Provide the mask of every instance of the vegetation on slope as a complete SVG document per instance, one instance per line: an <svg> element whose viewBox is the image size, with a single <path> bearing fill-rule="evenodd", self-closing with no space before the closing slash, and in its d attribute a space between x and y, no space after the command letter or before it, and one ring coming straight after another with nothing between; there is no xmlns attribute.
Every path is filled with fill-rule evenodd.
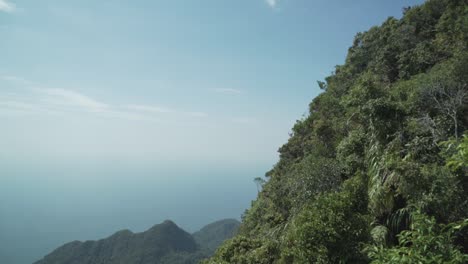
<svg viewBox="0 0 468 264"><path fill-rule="evenodd" d="M143 264L157 263L164 264L194 264L204 258L211 256L215 248L219 246L223 241L233 236L239 227L239 222L236 220L228 219L216 222L209 225L192 235L179 228L176 224L171 221L166 221L142 233L133 233L127 230L120 231L109 237L98 241L89 241L83 242L75 241L60 247L35 264L130 264L134 263Z"/></svg>
<svg viewBox="0 0 468 264"><path fill-rule="evenodd" d="M289 141L279 149L280 160L267 175L268 179L251 208L245 212L239 234L220 247L215 256L205 263L406 263L468 263L468 131L468 2L464 0L429 0L423 5L404 9L403 19L388 18L382 25L357 34L349 51L344 65L337 66L334 73L318 84L324 91L310 103L309 115L295 124Z"/></svg>

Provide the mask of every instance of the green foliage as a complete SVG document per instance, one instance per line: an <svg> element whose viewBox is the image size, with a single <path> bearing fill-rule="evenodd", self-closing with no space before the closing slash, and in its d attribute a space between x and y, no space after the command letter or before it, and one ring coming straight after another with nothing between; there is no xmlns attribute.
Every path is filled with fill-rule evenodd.
<svg viewBox="0 0 468 264"><path fill-rule="evenodd" d="M399 243L397 247L388 248L381 246L370 246L368 249L371 262L376 264L385 263L448 263L468 263L468 255L461 252L460 249L453 245L454 237L454 233L458 232L463 228L467 228L468 224L468 219L458 223L453 223L449 225L437 225L435 219L419 213L413 215L413 221L411 229L406 231L401 232L398 236Z"/></svg>
<svg viewBox="0 0 468 264"><path fill-rule="evenodd" d="M392 262L423 263L427 261L444 261L448 263L460 263L459 246L467 253L468 230L457 232L455 240L446 229L468 217L468 179L467 174L468 128L468 3L464 0L429 0L421 5L405 9L402 19L389 18L381 25L357 34L348 52L345 64L336 66L334 74L317 83L323 92L309 104L309 115L296 122L288 142L279 149L280 160L267 175L268 179L251 208L244 214L239 236L222 247L215 256L216 263L367 263L366 257L361 250L366 243L376 248L368 253L376 263ZM428 248L433 250L433 255L424 256ZM267 251L264 262L258 257Z"/></svg>
<svg viewBox="0 0 468 264"><path fill-rule="evenodd" d="M365 161L365 149L367 140L366 135L362 128L358 128L349 132L348 136L343 139L340 143L337 148L337 158L342 165L346 175L354 175L357 171L365 169Z"/></svg>
<svg viewBox="0 0 468 264"><path fill-rule="evenodd" d="M440 143L445 148L443 153L447 158L446 166L451 169L455 171L457 170L466 168L468 165L468 134L465 134L459 142L455 140L451 140Z"/></svg>
<svg viewBox="0 0 468 264"><path fill-rule="evenodd" d="M433 216L440 222L445 223L458 220L468 215L468 202L466 193L458 176L450 172L447 168L433 164L421 166L415 173L406 173L404 177L399 192L407 198L408 204L414 205L424 211L424 212Z"/></svg>
<svg viewBox="0 0 468 264"><path fill-rule="evenodd" d="M283 254L286 259L295 263L361 263L365 258L361 251L361 247L368 239L369 218L365 214L367 211L367 193L363 183L359 182L359 177L357 176L352 179L345 182L343 190L339 192L333 192L321 195L314 201L300 212L298 216L294 219Z"/></svg>
<svg viewBox="0 0 468 264"><path fill-rule="evenodd" d="M201 263L210 264L228 264L232 263L241 264L268 264L273 263L279 252L275 242L248 238L244 236L237 236L237 237L227 242L221 247L218 250L216 256L208 261Z"/></svg>
<svg viewBox="0 0 468 264"><path fill-rule="evenodd" d="M342 180L341 179L342 170L339 163L336 160L327 158L318 158L312 155L308 155L298 163L293 165L287 175L287 183L291 188L291 197L296 209L299 208L319 194L336 189L340 184Z"/></svg>

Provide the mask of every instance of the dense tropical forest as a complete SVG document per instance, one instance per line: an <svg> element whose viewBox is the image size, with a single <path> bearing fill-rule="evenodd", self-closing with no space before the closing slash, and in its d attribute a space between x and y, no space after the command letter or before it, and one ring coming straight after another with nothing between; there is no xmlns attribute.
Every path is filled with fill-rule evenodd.
<svg viewBox="0 0 468 264"><path fill-rule="evenodd" d="M308 115L295 124L288 142L279 149L280 160L266 175L266 180L256 179L263 185L258 197L244 215L239 234L221 246L214 257L203 263L265 263L468 263L468 49L468 2L464 0L429 0L422 5L403 9L402 19L388 18L383 24L356 35L344 64L336 67L333 74L317 84L324 91L310 103Z"/></svg>

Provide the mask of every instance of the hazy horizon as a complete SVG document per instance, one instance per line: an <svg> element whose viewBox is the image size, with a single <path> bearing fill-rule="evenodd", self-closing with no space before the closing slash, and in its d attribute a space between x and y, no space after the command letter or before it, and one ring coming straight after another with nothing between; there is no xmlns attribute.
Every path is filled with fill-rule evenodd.
<svg viewBox="0 0 468 264"><path fill-rule="evenodd" d="M122 229L128 229L134 232L140 232L169 219L188 232L195 232L205 225L224 218L234 218L240 220L241 215L258 193L253 178L263 173L264 168L249 166L245 168L236 168L226 165L213 164L208 168L203 168L193 165L178 169L160 166L141 167L124 164L116 164L113 169L103 165L77 162L76 165L62 165L42 164L25 168L1 163L4 177L0 186L0 208L2 215L0 222L2 263L7 263L6 258L13 263L29 263L40 258L66 242L92 240L104 238Z"/></svg>
<svg viewBox="0 0 468 264"><path fill-rule="evenodd" d="M342 63L355 34L381 22L389 16L401 17L402 7L423 3L421 0L375 1L244 0L234 1L120 1L0 0L0 194L0 263L26 264L38 259L67 241L103 238L121 229L142 231L169 218L190 233L210 222L224 218L239 218L258 192L253 178L263 176L278 160L277 150L288 138L295 121L303 117L311 100L321 92L316 81L322 80L334 70L334 66Z"/></svg>

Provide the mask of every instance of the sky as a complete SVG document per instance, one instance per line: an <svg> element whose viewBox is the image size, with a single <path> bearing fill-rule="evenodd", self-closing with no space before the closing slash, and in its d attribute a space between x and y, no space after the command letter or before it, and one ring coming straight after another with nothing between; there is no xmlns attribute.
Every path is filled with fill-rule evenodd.
<svg viewBox="0 0 468 264"><path fill-rule="evenodd" d="M141 231L168 218L192 232L211 221L226 217L239 217L258 193L252 179L265 174L278 159L277 149L288 140L292 125L307 113L309 102L321 92L316 83L332 73L335 65L342 64L355 34L382 23L388 16L401 17L402 7L418 4L423 0L202 0L134 0L81 0L71 1L49 0L0 0L0 263L20 264L31 263L62 243L77 239L97 239L123 228Z"/></svg>

